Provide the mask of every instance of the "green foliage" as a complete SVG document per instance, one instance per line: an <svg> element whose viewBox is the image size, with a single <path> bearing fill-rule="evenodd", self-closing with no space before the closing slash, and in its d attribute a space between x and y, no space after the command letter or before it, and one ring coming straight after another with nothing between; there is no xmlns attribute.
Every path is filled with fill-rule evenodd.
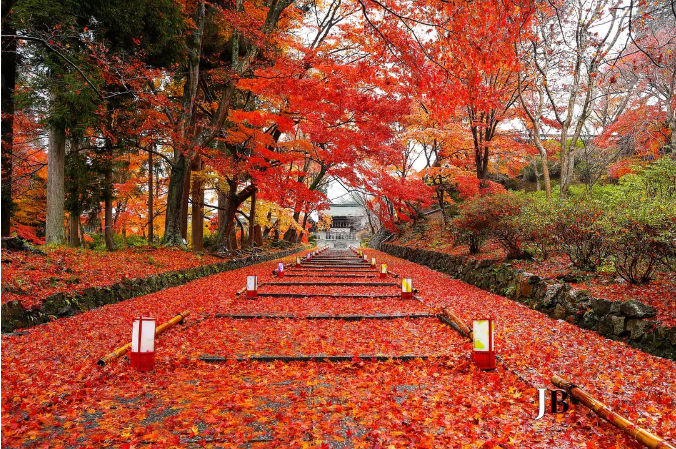
<svg viewBox="0 0 676 449"><path fill-rule="evenodd" d="M603 222L606 237L605 244L618 274L624 279L633 284L648 282L659 260L660 238L665 232L669 232L669 221L667 215L660 208L659 201L636 202L626 202L608 213Z"/></svg>
<svg viewBox="0 0 676 449"><path fill-rule="evenodd" d="M555 224L553 209L554 205L543 196L528 195L523 198L524 204L520 214L517 218L517 225L521 230L525 246L528 252L538 259L543 260L547 258L552 251L556 249L556 240L554 237L554 222Z"/></svg>
<svg viewBox="0 0 676 449"><path fill-rule="evenodd" d="M103 186L102 177L95 174L102 174L104 169L102 162L99 158L87 156L84 152L73 151L66 156L65 177L66 198L65 205L65 210L78 214L83 211L92 209L98 206L103 199Z"/></svg>

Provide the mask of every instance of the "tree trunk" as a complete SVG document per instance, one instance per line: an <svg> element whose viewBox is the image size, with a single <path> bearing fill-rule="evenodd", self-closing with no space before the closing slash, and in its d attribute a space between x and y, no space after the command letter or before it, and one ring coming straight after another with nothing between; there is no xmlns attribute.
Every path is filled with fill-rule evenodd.
<svg viewBox="0 0 676 449"><path fill-rule="evenodd" d="M197 95L199 79L199 64L201 56L202 40L205 23L206 6L204 0L197 3L194 19L195 27L193 32L188 35L186 40L187 52L187 72L183 90L182 109L178 125L179 142L174 144L174 156L171 168L166 210L165 231L162 242L165 246L183 245L183 239L187 234L187 202L184 209L184 187L187 175L189 183L190 169L190 160L182 150L186 141L190 140L189 132L194 113L195 102ZM186 227L184 233L182 226L183 209L186 214Z"/></svg>
<svg viewBox="0 0 676 449"><path fill-rule="evenodd" d="M113 201L112 182L112 160L111 160L105 170L104 193L104 237L107 251L114 251L115 249L113 239L113 222L112 205Z"/></svg>
<svg viewBox="0 0 676 449"><path fill-rule="evenodd" d="M568 196L569 190L572 180L575 155L574 154L574 148L576 143L572 139L568 142L568 129L566 124L564 124L561 129L560 146L561 164L560 187L560 198L565 200Z"/></svg>
<svg viewBox="0 0 676 449"><path fill-rule="evenodd" d="M82 223L82 220L78 220L78 223L80 232L80 236L82 236L81 242L80 242L83 247L86 246L86 242L84 241L85 231L84 227Z"/></svg>
<svg viewBox="0 0 676 449"><path fill-rule="evenodd" d="M249 223L248 227L249 237L249 242L248 242L250 246L261 246L256 243L255 234L254 227L255 229L256 205L256 191L255 189L251 196L251 205L249 217Z"/></svg>
<svg viewBox="0 0 676 449"><path fill-rule="evenodd" d="M291 227L285 232L284 239L284 240L289 242L291 243L295 242L297 237L298 233L295 227ZM300 217L300 211L293 213L293 219L297 224Z"/></svg>
<svg viewBox="0 0 676 449"><path fill-rule="evenodd" d="M198 155L194 164L195 171L197 174L196 178L192 180L192 218L191 222L192 244L193 251L203 251L203 214L204 192L202 188L201 173L202 167L201 160Z"/></svg>
<svg viewBox="0 0 676 449"><path fill-rule="evenodd" d="M63 244L65 239L64 230L64 221L65 217L64 213L65 193L64 179L65 165L65 130L62 128L58 129L52 125L49 130L48 174L47 185L46 228L46 244Z"/></svg>
<svg viewBox="0 0 676 449"><path fill-rule="evenodd" d="M184 177L184 183L182 191L181 216L181 237L183 241L187 242L187 231L188 211L191 181L192 165L186 164L186 169L187 171Z"/></svg>
<svg viewBox="0 0 676 449"><path fill-rule="evenodd" d="M444 200L445 192L442 185L438 185L436 189L438 203L442 216L444 230L447 225L447 217L446 212L444 206ZM371 222L370 217L367 210L367 216L369 216L369 223ZM372 230L373 228L372 224L371 226Z"/></svg>
<svg viewBox="0 0 676 449"><path fill-rule="evenodd" d="M239 206L251 196L255 190L255 186L250 185L243 189L241 192L237 193L237 181L229 181L229 190L227 194L227 203L225 209L225 214L224 221L219 223L219 233L216 244L216 248L229 250L236 249L236 242L233 248L231 237L229 238L234 229L235 216Z"/></svg>
<svg viewBox="0 0 676 449"><path fill-rule="evenodd" d="M236 232L235 230L234 225L230 227L231 229L229 236L229 248L227 248L231 251L237 250L238 249L237 245Z"/></svg>
<svg viewBox="0 0 676 449"><path fill-rule="evenodd" d="M263 238L261 226L257 223L254 227L254 242L257 247L261 247L263 244Z"/></svg>
<svg viewBox="0 0 676 449"><path fill-rule="evenodd" d="M544 184L546 194L546 198L549 200L551 197L551 185L550 176L546 151L542 151L541 156L542 168Z"/></svg>
<svg viewBox="0 0 676 449"><path fill-rule="evenodd" d="M266 222L267 220L268 225L266 225L262 232L262 233L264 237L268 237L270 231L274 225L269 225L270 222L272 218L272 214L270 210L269 210L266 217Z"/></svg>
<svg viewBox="0 0 676 449"><path fill-rule="evenodd" d="M181 214L183 194L186 172L189 174L189 167L186 167L187 163L187 158L181 154L177 161L172 165L171 170L168 190L166 212L165 227L165 231L162 242L166 246L178 245L182 245L181 228Z"/></svg>
<svg viewBox="0 0 676 449"><path fill-rule="evenodd" d="M540 176L539 171L537 165L538 162L537 157L533 157L532 161L534 173L536 178L536 191L540 192L541 188Z"/></svg>
<svg viewBox="0 0 676 449"><path fill-rule="evenodd" d="M80 245L79 231L80 223L80 214L72 212L69 214L70 246L75 247L79 247Z"/></svg>
<svg viewBox="0 0 676 449"><path fill-rule="evenodd" d="M561 150L561 171L560 194L561 199L566 199L568 196L570 186L572 182L574 164L575 158L574 151L570 148L565 148L562 145Z"/></svg>
<svg viewBox="0 0 676 449"><path fill-rule="evenodd" d="M244 227L240 220L236 218L236 223L239 225L240 229L240 248L244 249L246 245L246 236Z"/></svg>
<svg viewBox="0 0 676 449"><path fill-rule="evenodd" d="M154 215L153 206L153 153L149 151L148 156L148 242L152 245L154 238L154 220L153 213Z"/></svg>
<svg viewBox="0 0 676 449"><path fill-rule="evenodd" d="M12 198L13 149L14 113L15 104L14 99L14 93L16 81L16 58L17 40L2 38L1 79L1 107L2 111L1 128L2 147L1 154L1 199L0 203L1 227L1 236L10 236L10 227L14 206ZM17 32L3 20L2 27L3 34L13 35ZM4 0L2 15L3 19L9 17Z"/></svg>
<svg viewBox="0 0 676 449"><path fill-rule="evenodd" d="M224 226L226 214L227 202L227 197L225 193L219 191L217 195L218 203L218 210L217 214L218 220L219 230Z"/></svg>
<svg viewBox="0 0 676 449"><path fill-rule="evenodd" d="M299 234L296 239L296 243L301 243L303 235L305 234L306 230L307 221L309 214L305 212L301 231Z"/></svg>

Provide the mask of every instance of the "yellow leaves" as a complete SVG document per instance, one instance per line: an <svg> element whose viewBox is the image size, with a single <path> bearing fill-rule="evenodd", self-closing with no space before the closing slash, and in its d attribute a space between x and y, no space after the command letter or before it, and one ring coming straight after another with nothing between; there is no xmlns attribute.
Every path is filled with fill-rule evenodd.
<svg viewBox="0 0 676 449"><path fill-rule="evenodd" d="M515 399L519 399L522 395L522 392L513 387L510 387L509 390L510 395Z"/></svg>

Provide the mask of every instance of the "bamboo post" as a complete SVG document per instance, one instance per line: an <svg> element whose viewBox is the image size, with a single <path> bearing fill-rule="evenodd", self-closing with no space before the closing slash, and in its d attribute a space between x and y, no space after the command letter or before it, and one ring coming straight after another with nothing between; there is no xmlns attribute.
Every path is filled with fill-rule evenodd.
<svg viewBox="0 0 676 449"><path fill-rule="evenodd" d="M453 323L457 326L459 332L464 336L469 338L470 340L473 339L473 331L458 317L448 308L444 307L442 310L444 315Z"/></svg>
<svg viewBox="0 0 676 449"><path fill-rule="evenodd" d="M605 405L591 396L579 387L571 383L556 375L551 378L551 382L557 387L566 389L572 397L593 411L602 418L636 440L643 445L651 449L676 449L676 448L661 438L641 428L613 411Z"/></svg>
<svg viewBox="0 0 676 449"><path fill-rule="evenodd" d="M131 343L128 344L116 349L98 360L97 365L104 366L109 363L119 358L128 352L131 348ZM176 316L170 320L157 327L155 333L156 337L180 322L186 317L190 315L190 311L184 311Z"/></svg>

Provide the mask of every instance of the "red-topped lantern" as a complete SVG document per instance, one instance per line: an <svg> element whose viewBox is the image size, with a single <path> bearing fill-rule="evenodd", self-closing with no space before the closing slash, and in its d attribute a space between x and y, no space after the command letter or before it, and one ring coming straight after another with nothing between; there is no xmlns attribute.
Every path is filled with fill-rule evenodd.
<svg viewBox="0 0 676 449"><path fill-rule="evenodd" d="M130 366L140 371L148 371L154 369L155 357L155 339L156 319L151 317L145 317L141 316L134 319L132 331L132 339L131 350L129 354Z"/></svg>
<svg viewBox="0 0 676 449"><path fill-rule="evenodd" d="M488 317L487 319L473 320L473 350L471 356L472 360L480 369L487 370L491 370L496 368L495 358L494 337L494 320Z"/></svg>
<svg viewBox="0 0 676 449"><path fill-rule="evenodd" d="M249 275L251 276L247 276L246 293L247 298L252 299L256 299L257 297L257 290L258 284L256 275Z"/></svg>
<svg viewBox="0 0 676 449"><path fill-rule="evenodd" d="M278 263L277 274L279 278L285 277L284 276L284 263L280 262Z"/></svg>

